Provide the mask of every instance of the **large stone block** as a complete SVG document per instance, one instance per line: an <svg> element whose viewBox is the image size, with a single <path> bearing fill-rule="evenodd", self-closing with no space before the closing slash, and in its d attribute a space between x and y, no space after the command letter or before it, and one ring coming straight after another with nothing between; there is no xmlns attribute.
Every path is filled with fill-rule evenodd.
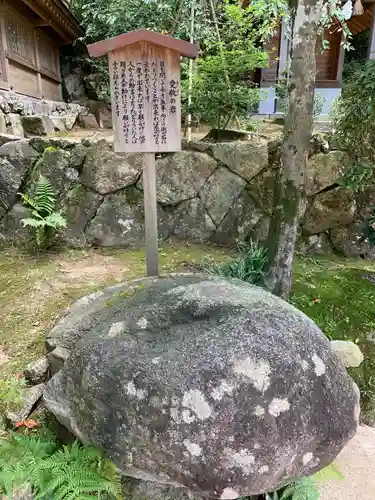
<svg viewBox="0 0 375 500"><path fill-rule="evenodd" d="M346 152L339 151L331 151L326 154L322 153L313 155L308 161L307 167L306 186L307 195L309 196L313 195L338 182L344 171L349 165L349 158Z"/></svg>
<svg viewBox="0 0 375 500"><path fill-rule="evenodd" d="M272 491L300 477L313 474L332 462L345 445L356 434L359 412L359 392L324 335L310 319L291 305L262 289L236 280L186 274L160 278L143 278L102 291L80 300L60 321L47 338L48 346L68 347L71 353L64 366L49 382L44 392L44 399L49 410L84 442L102 447L125 475L184 486L197 494L214 499L230 499Z"/></svg>
<svg viewBox="0 0 375 500"><path fill-rule="evenodd" d="M218 143L212 147L212 151L214 158L224 163L228 168L242 177L247 181L251 181L256 175L268 165L268 144L266 140L258 139L254 139L253 141L243 142L238 142Z"/></svg>
<svg viewBox="0 0 375 500"><path fill-rule="evenodd" d="M28 189L32 191L34 185L39 178L40 174L44 175L51 183L59 200L63 199L65 195L78 179L79 175L78 171L70 166L70 152L59 148L51 147L47 147L44 151L42 155L34 165L30 179Z"/></svg>
<svg viewBox="0 0 375 500"><path fill-rule="evenodd" d="M102 196L94 192L90 191L77 182L67 194L63 202L63 207L64 213L67 219L67 227L62 231L62 240L70 246L80 248L87 246L87 239L85 233L86 227L91 219L94 217L103 200Z"/></svg>
<svg viewBox="0 0 375 500"><path fill-rule="evenodd" d="M16 200L17 195L21 183L22 175L22 170L8 161L7 159L0 157L0 218L8 210L12 207Z"/></svg>
<svg viewBox="0 0 375 500"><path fill-rule="evenodd" d="M138 153L115 153L112 146L103 141L99 141L96 145L90 147L87 151L81 175L81 180L82 184L102 195L113 193L130 186L136 183L140 176L142 171L142 155Z"/></svg>
<svg viewBox="0 0 375 500"><path fill-rule="evenodd" d="M9 210L1 221L0 228L0 242L10 242L19 245L27 245L32 239L32 232L30 228L25 228L22 223L23 219L30 217L30 210L29 210L21 204L17 203Z"/></svg>
<svg viewBox="0 0 375 500"><path fill-rule="evenodd" d="M191 198L195 197L206 181L217 167L217 163L211 157L204 153L189 151L183 151L168 155L156 161L157 202L168 205L174 205ZM143 189L142 180L139 186Z"/></svg>
<svg viewBox="0 0 375 500"><path fill-rule="evenodd" d="M135 188L130 188L119 193L106 196L103 202L98 209L95 216L88 225L86 232L88 241L91 245L107 247L136 247L143 246L144 242L144 216L143 197L141 192ZM162 218L159 218L159 234L162 238L163 232Z"/></svg>
<svg viewBox="0 0 375 500"><path fill-rule="evenodd" d="M225 168L219 168L211 175L201 189L199 193L200 198L209 214L216 225L219 225L225 216L238 198L245 187L246 183L242 178Z"/></svg>
<svg viewBox="0 0 375 500"><path fill-rule="evenodd" d="M313 199L311 204L307 208L303 225L303 229L310 234L317 234L332 228L350 224L354 220L356 212L356 201L353 191L343 188L335 188L335 189L316 195Z"/></svg>
<svg viewBox="0 0 375 500"><path fill-rule="evenodd" d="M0 147L0 158L4 158L11 162L20 174L23 175L26 171L32 164L38 156L38 152L32 147L27 139L22 139L14 141L8 142Z"/></svg>
<svg viewBox="0 0 375 500"><path fill-rule="evenodd" d="M183 240L198 242L203 242L207 241L212 237L216 230L216 227L206 210L202 202L197 198L181 202L177 207L168 207L166 213L168 214L167 221L167 225L172 235L173 235Z"/></svg>
<svg viewBox="0 0 375 500"><path fill-rule="evenodd" d="M218 227L212 239L215 242L223 245L234 246L239 242L243 242L250 238L255 240L259 239L256 233L256 228L263 216L263 212L245 190L233 203L230 209Z"/></svg>
<svg viewBox="0 0 375 500"><path fill-rule="evenodd" d="M375 258L375 246L369 243L368 238L365 237L365 223L360 221L356 221L347 226L332 228L329 233L334 250L337 252L348 257L362 257L371 260Z"/></svg>

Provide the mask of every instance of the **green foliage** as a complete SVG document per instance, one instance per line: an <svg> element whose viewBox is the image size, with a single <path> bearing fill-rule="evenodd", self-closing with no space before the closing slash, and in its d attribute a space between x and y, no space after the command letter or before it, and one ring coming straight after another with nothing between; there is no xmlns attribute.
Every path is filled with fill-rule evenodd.
<svg viewBox="0 0 375 500"><path fill-rule="evenodd" d="M14 411L21 405L22 401L22 390L25 385L25 379L13 376L6 379L0 379L0 422L5 415L8 410Z"/></svg>
<svg viewBox="0 0 375 500"><path fill-rule="evenodd" d="M361 192L366 188L373 185L375 180L374 173L375 164L368 160L370 159L364 158L360 158L344 172L342 177L338 183L343 186L356 192Z"/></svg>
<svg viewBox="0 0 375 500"><path fill-rule="evenodd" d="M38 248L49 244L53 234L58 229L66 226L67 222L60 212L55 210L56 202L56 196L53 188L50 182L44 176L40 175L35 187L35 193L33 197L23 193L19 193L23 202L30 210L32 217L26 218L21 221L24 227L32 227L35 231L35 240Z"/></svg>
<svg viewBox="0 0 375 500"><path fill-rule="evenodd" d="M248 283L259 285L263 283L265 266L267 261L266 254L266 250L253 241L248 243L239 245L239 254L232 260L223 264L218 264L213 261L209 261L203 262L202 266L203 270L209 273L225 277L239 279Z"/></svg>
<svg viewBox="0 0 375 500"><path fill-rule="evenodd" d="M8 439L0 439L0 492L5 494L11 499L14 490L28 483L31 487L36 500L89 500L94 496L98 499L121 499L120 479L116 468L100 451L92 447L85 447L76 442L69 446L58 447L55 441L49 437L35 436L26 436L12 433Z"/></svg>
<svg viewBox="0 0 375 500"><path fill-rule="evenodd" d="M330 480L337 479L343 480L343 476L336 466L331 464L324 469L311 477L303 478L280 489L280 490L256 497L244 497L242 500L300 500L319 500L318 484L326 482Z"/></svg>
<svg viewBox="0 0 375 500"><path fill-rule="evenodd" d="M129 0L125 2L121 0L76 0L72 0L71 9L80 20L86 32L86 41L93 42L118 35L128 31L145 28L167 34L173 34L179 38L189 39L191 5L195 6L195 25L196 39L204 40L207 44L214 35L211 20L209 16L207 3L199 0Z"/></svg>
<svg viewBox="0 0 375 500"><path fill-rule="evenodd" d="M344 81L349 80L354 73L365 65L368 59L368 49L370 42L370 36L371 30L367 29L357 35L353 36L351 43L352 50L346 52L345 56L343 72L343 77Z"/></svg>
<svg viewBox="0 0 375 500"><path fill-rule="evenodd" d="M193 78L191 93L192 104L188 107L188 84L183 85L183 104L186 114L191 113L194 121L202 121L208 123L219 131L226 128L232 118L247 118L251 112L255 110L261 96L258 87L253 84L251 77L255 69L267 66L268 62L268 54L259 45L266 35L270 34L276 23L269 22L264 24L267 28L262 29L261 17L256 29L254 11L250 7L245 9L227 2L224 7L220 29L220 41L212 45L210 51L197 60L197 66Z"/></svg>
<svg viewBox="0 0 375 500"><path fill-rule="evenodd" d="M348 151L352 154L353 158L364 159L369 162L375 162L375 129L373 125L375 120L375 61L369 61L354 73L343 88L342 96L336 102L334 106L332 115L335 134L334 135L335 141L339 147Z"/></svg>

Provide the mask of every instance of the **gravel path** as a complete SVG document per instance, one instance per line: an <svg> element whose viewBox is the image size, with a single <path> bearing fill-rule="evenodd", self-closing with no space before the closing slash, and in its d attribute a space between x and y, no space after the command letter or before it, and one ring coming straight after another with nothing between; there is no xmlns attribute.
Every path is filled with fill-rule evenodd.
<svg viewBox="0 0 375 500"><path fill-rule="evenodd" d="M349 443L336 460L336 463L340 471L344 476L344 480L336 480L330 481L320 488L321 492L320 500L374 500L375 496L375 428L366 426L361 426L355 438Z"/></svg>

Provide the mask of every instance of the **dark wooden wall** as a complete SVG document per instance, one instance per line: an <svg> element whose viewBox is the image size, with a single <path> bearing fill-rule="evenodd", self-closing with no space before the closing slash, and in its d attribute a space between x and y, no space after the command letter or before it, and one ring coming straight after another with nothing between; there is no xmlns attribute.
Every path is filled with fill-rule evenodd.
<svg viewBox="0 0 375 500"><path fill-rule="evenodd" d="M55 100L62 100L59 55L59 43L45 34L41 28L37 26L37 20L31 16L25 16L25 12L19 10L18 6L6 2L1 5L0 20L0 88L13 90L22 94L34 97Z"/></svg>

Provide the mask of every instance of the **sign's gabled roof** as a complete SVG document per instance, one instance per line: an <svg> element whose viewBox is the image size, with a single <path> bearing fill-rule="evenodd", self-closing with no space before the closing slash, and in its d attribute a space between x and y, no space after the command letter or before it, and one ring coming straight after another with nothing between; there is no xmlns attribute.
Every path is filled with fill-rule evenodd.
<svg viewBox="0 0 375 500"><path fill-rule="evenodd" d="M176 38L145 29L141 29L134 31L128 32L113 38L91 44L87 47L91 57L100 57L119 49L143 41L176 51L182 55L191 58L195 58L198 56L199 46Z"/></svg>

